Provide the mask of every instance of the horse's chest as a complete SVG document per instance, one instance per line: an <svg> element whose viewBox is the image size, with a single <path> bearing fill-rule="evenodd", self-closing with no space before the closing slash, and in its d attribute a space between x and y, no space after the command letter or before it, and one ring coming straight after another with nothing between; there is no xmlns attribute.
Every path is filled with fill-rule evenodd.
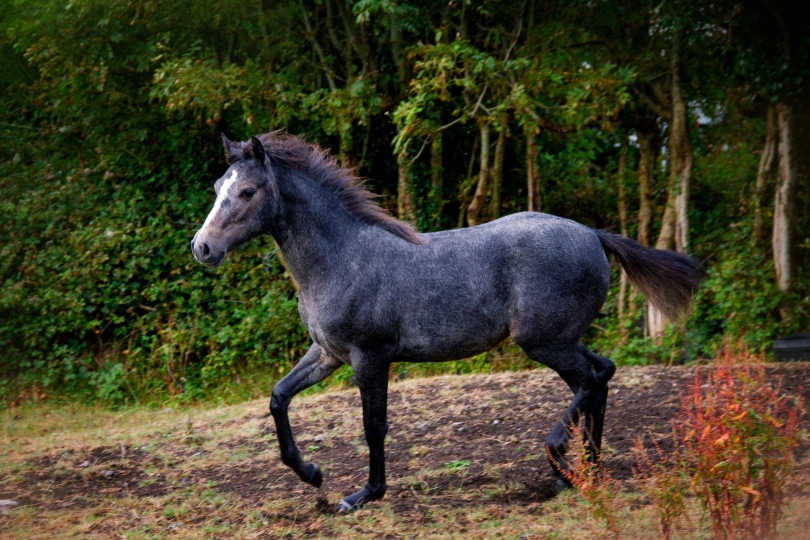
<svg viewBox="0 0 810 540"><path fill-rule="evenodd" d="M351 321L341 314L335 313L335 309L329 309L330 304L335 308L335 302L318 302L316 298L301 295L299 299L299 311L303 323L313 340L325 349L334 357L347 361L348 357L349 343L352 334Z"/></svg>

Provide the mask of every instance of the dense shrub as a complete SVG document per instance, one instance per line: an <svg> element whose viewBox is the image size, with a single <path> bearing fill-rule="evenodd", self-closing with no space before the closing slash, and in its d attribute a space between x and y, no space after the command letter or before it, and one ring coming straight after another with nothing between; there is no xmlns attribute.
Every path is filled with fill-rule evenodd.
<svg viewBox="0 0 810 540"><path fill-rule="evenodd" d="M601 228L620 229L617 208L623 193L632 236L637 224L638 184L630 173L638 166L633 134L643 127L665 134L667 121L649 110L645 88L660 86L660 75L668 70L673 28L683 28L682 55L690 112L718 110L710 125L691 125L696 174L691 195L692 253L706 263L708 274L690 318L670 327L659 345L644 337L644 306L636 297L621 321L617 316L617 278L606 311L585 337L620 363L679 362L710 356L726 335L743 336L758 351L767 351L775 338L800 328L809 318L807 273L798 271L792 293L784 296L775 287L768 242L751 238L754 194L766 223L772 205L773 178L764 193L751 194L765 131L758 103L790 97L780 91L807 78L781 61L758 61L772 52L764 43L784 43L769 36L780 13L722 1L711 9L690 11L689 3L639 4L633 30L645 38L629 50L620 30L626 22L621 3L560 2L537 16L535 6L514 2L244 2L239 0L153 2L143 0L11 0L0 10L0 401L55 393L116 404L137 400L195 400L225 394L241 396L267 392L267 386L298 357L307 340L297 315L294 293L267 240L243 247L221 269L209 271L195 265L188 253L188 241L211 202L210 183L223 172L218 145L220 131L235 139L281 127L304 133L360 170L388 209L397 210L399 195L410 195L410 214L424 231L461 225L479 179L483 126L491 127L491 187L498 183L481 217L486 218L527 208L527 175L533 169L541 209ZM422 365L397 370L433 373L518 368L533 365L511 349L451 363L447 367ZM658 155L649 197L657 221L667 205L667 155ZM796 269L807 268L809 218L796 211ZM714 17L740 17L736 35L750 50L704 30L723 26ZM717 60L736 62L752 72L750 79L717 79ZM616 180L619 164L626 160L622 186ZM796 208L807 206L807 194L798 193ZM779 74L766 68L785 65Z"/></svg>
<svg viewBox="0 0 810 540"><path fill-rule="evenodd" d="M306 341L297 313L294 290L274 254L272 241L259 242L233 256L231 263L214 272L195 264L187 247L196 221L203 218L210 200L210 190L163 182L105 182L100 173L55 171L44 185L32 187L0 202L0 228L8 239L0 248L0 330L4 343L4 380L16 382L16 387L35 385L113 403L178 395L185 399L201 398L211 388L255 370L272 370L276 376L290 365ZM2 172L13 177L41 173L35 166ZM16 389L7 381L3 391L12 399Z"/></svg>

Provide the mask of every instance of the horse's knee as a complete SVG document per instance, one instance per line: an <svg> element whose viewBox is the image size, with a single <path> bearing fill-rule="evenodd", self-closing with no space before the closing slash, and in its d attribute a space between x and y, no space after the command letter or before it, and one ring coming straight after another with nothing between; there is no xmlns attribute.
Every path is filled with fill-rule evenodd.
<svg viewBox="0 0 810 540"><path fill-rule="evenodd" d="M272 392L269 406L270 410L273 414L285 411L289 405L290 399L282 390L277 383Z"/></svg>
<svg viewBox="0 0 810 540"><path fill-rule="evenodd" d="M374 419L372 420L364 421L364 428L367 439L367 442L371 443L373 441L383 441L389 430L389 423L385 420Z"/></svg>
<svg viewBox="0 0 810 540"><path fill-rule="evenodd" d="M272 395L269 405L270 412L275 416L277 414L283 412L284 408L277 396Z"/></svg>

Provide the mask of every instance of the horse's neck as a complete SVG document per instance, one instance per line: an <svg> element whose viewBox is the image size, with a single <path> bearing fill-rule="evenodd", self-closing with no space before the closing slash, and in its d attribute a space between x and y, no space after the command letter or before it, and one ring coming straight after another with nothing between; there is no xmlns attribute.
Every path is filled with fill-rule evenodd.
<svg viewBox="0 0 810 540"><path fill-rule="evenodd" d="M353 244L364 225L351 216L331 195L319 192L319 187L299 180L296 186L289 185L281 194L282 201L281 214L272 233L280 247L290 272L303 290L311 286L315 286L333 272L339 271L340 261L345 260L345 251Z"/></svg>

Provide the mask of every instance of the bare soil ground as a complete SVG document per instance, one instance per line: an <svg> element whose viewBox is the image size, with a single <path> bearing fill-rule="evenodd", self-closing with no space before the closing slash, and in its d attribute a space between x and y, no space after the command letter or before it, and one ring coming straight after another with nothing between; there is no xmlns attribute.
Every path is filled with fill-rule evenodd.
<svg viewBox="0 0 810 540"><path fill-rule="evenodd" d="M302 483L279 460L274 428L265 400L214 409L187 411L96 412L93 419L76 420L88 412L45 411L43 420L15 411L1 418L0 499L16 500L21 505L0 518L0 538L92 537L97 538L365 537L414 538L464 537L469 538L593 538L595 523L583 525L585 509L570 495L556 496L555 483L543 452L543 440L572 397L564 384L550 369L488 375L446 376L391 383L389 403L390 432L387 446L388 492L384 499L346 517L333 514L339 499L364 485L367 472L367 451L362 433L359 398L356 388L293 400L291 417L299 448L325 472L321 490ZM676 417L680 396L691 376L691 369L649 366L620 369L611 384L604 443L604 463L609 475L631 486L634 440L643 435L648 447L657 442L665 451L670 442L670 421ZM797 454L797 473L789 489L794 505L785 518L786 539L810 529L810 443L805 435ZM628 538L649 538L657 536L653 512L640 497L624 510L623 535ZM810 404L809 363L769 364L768 375L783 377L783 391L801 395ZM807 434L810 420L805 416L803 427Z"/></svg>

